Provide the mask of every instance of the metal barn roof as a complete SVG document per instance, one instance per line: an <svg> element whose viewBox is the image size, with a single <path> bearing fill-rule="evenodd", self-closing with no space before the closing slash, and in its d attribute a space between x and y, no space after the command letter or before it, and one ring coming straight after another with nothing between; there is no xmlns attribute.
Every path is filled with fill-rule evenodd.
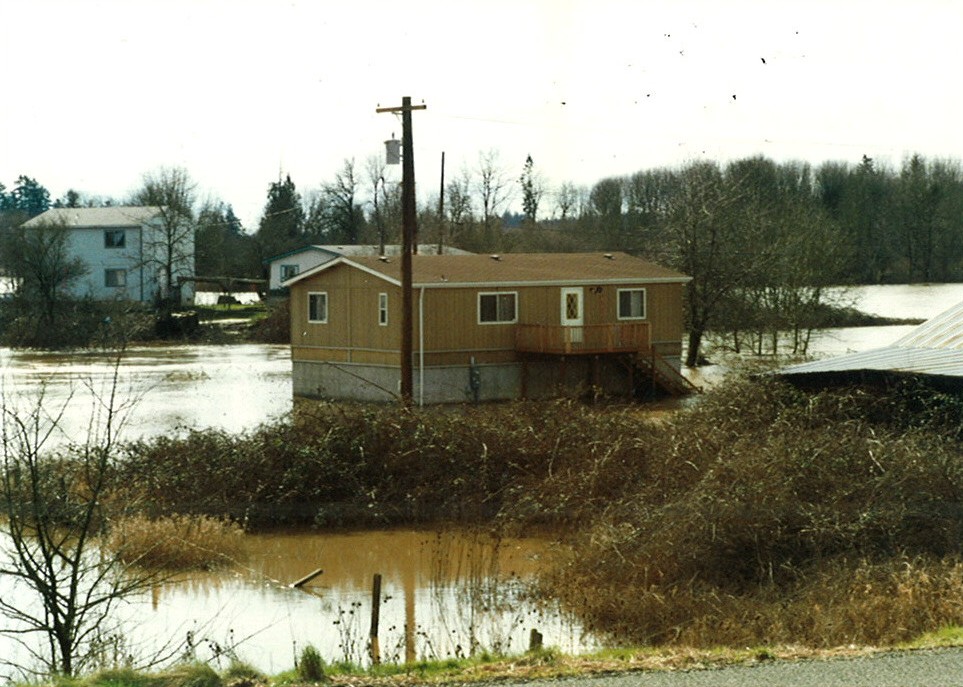
<svg viewBox="0 0 963 687"><path fill-rule="evenodd" d="M872 371L963 378L963 301L920 325L889 346L827 359L809 362L784 368L777 373L782 376L795 376L866 371Z"/></svg>

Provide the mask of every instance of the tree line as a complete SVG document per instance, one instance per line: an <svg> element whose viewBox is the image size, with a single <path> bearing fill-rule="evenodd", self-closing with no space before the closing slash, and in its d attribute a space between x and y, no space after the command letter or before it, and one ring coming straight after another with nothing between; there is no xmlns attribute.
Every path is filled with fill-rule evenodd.
<svg viewBox="0 0 963 687"><path fill-rule="evenodd" d="M549 221L559 232L587 237L595 247L626 250L669 265L693 277L687 293L688 364L697 364L702 339L707 331L728 332L735 349L750 345L757 353L787 345L795 352L805 352L810 331L826 316L827 287L839 285L963 280L963 171L958 161L928 160L915 154L894 170L865 157L856 165L834 162L815 166L798 162L778 163L763 157L751 157L722 165L712 162L694 162L681 167L646 170L628 176L603 179L581 197L574 217Z"/></svg>

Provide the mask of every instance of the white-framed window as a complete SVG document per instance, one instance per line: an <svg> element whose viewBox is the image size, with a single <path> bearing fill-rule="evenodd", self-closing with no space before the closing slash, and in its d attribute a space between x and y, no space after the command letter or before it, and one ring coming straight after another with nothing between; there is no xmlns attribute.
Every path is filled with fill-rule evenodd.
<svg viewBox="0 0 963 687"><path fill-rule="evenodd" d="M622 320L633 319L645 319L646 315L646 290L643 287L634 289L618 289L618 319Z"/></svg>
<svg viewBox="0 0 963 687"><path fill-rule="evenodd" d="M328 294L325 292L313 292L308 294L308 322L313 323L328 323Z"/></svg>
<svg viewBox="0 0 963 687"><path fill-rule="evenodd" d="M388 326L388 293L379 293L378 300L378 320L380 326Z"/></svg>
<svg viewBox="0 0 963 687"><path fill-rule="evenodd" d="M127 274L126 269L104 269L104 282L106 287L125 287L127 282L126 278Z"/></svg>
<svg viewBox="0 0 963 687"><path fill-rule="evenodd" d="M109 249L114 248L124 248L126 244L126 232L122 229L108 229L104 231L104 246Z"/></svg>
<svg viewBox="0 0 963 687"><path fill-rule="evenodd" d="M282 264L280 267L280 281L283 282L288 280L298 275L299 273L299 264Z"/></svg>
<svg viewBox="0 0 963 687"><path fill-rule="evenodd" d="M515 323L517 319L517 292L498 292L494 293L478 293L478 323L483 324L496 324Z"/></svg>

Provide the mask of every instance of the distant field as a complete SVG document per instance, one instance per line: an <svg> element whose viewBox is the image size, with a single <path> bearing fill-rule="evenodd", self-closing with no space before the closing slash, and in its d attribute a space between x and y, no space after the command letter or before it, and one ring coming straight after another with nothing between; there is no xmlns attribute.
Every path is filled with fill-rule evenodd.
<svg viewBox="0 0 963 687"><path fill-rule="evenodd" d="M195 293L194 303L198 306L211 306L217 304L219 297L227 295L233 296L236 300L238 304L247 305L256 304L261 302L259 294L255 292L234 292L227 294L219 292L200 291Z"/></svg>

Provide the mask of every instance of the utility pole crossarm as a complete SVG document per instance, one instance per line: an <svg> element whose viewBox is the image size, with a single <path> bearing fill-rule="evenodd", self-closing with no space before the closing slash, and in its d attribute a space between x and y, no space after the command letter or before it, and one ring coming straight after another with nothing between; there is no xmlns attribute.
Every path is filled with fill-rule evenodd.
<svg viewBox="0 0 963 687"><path fill-rule="evenodd" d="M376 113L401 113L407 110L409 111L416 110L423 110L428 109L426 105L422 104L420 105L416 105L388 107L380 107L376 108Z"/></svg>

